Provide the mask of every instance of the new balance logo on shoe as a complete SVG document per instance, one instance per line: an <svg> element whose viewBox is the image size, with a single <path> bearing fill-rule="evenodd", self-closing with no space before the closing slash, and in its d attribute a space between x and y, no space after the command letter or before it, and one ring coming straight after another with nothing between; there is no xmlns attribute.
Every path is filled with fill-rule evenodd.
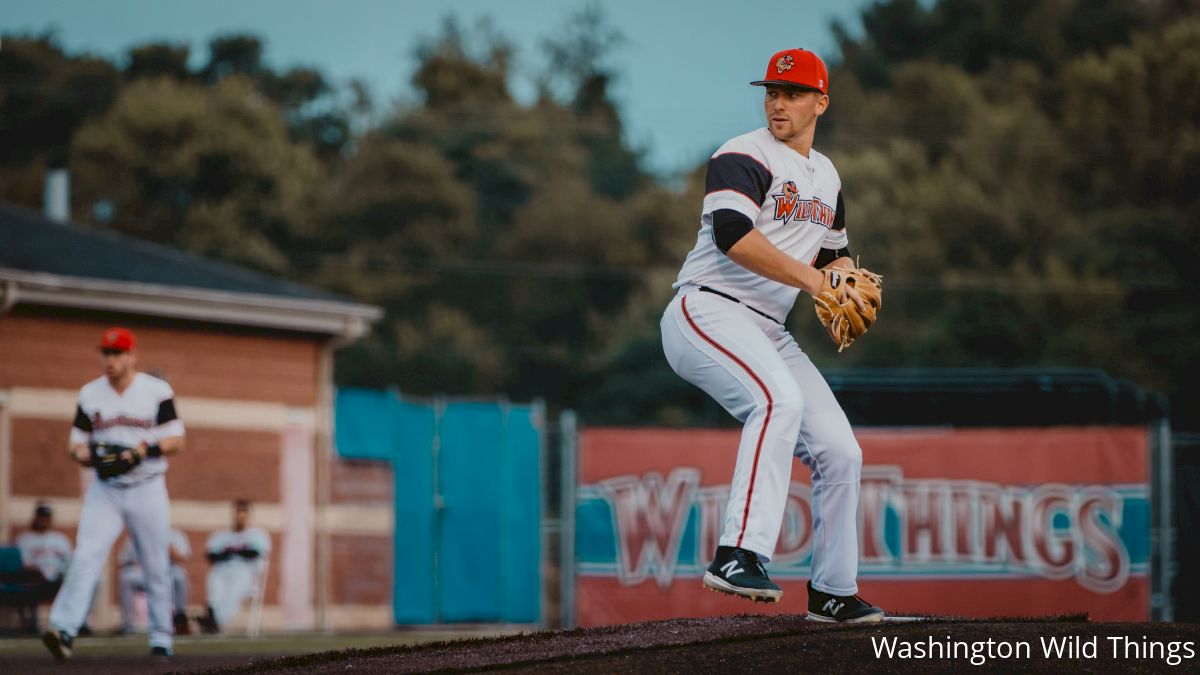
<svg viewBox="0 0 1200 675"><path fill-rule="evenodd" d="M813 589L811 581L808 585L809 597L807 619L813 621L835 623L873 623L881 621L884 617L884 611L871 605L856 595L839 596Z"/></svg>
<svg viewBox="0 0 1200 675"><path fill-rule="evenodd" d="M737 560L732 560L720 567L721 571L727 578L739 573L744 573L744 569L738 566Z"/></svg>
<svg viewBox="0 0 1200 675"><path fill-rule="evenodd" d="M777 602L782 595L782 589L771 581L756 554L745 549L727 546L719 546L716 555L703 577L703 586L710 590L737 596L760 602Z"/></svg>

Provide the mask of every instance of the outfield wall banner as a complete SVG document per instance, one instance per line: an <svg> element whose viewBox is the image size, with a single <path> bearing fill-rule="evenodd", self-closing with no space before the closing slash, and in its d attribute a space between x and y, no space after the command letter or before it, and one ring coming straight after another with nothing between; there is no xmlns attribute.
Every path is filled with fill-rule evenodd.
<svg viewBox="0 0 1200 675"><path fill-rule="evenodd" d="M1086 613L1095 620L1149 620L1150 506L1148 480L1148 431L1140 427L1072 427L1023 429L876 429L856 431L864 456L859 519L861 596L893 613L965 616L1011 616ZM591 428L579 432L576 514L576 621L583 627L643 620L753 612L804 613L811 551L811 490L806 468L797 460L775 557L767 568L785 592L780 604L764 605L705 591L700 581L717 545L738 442L737 431Z"/></svg>

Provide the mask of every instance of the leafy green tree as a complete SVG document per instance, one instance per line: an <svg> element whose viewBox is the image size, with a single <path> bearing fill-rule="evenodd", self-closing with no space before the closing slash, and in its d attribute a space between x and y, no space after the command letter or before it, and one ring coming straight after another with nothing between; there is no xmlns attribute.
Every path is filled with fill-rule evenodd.
<svg viewBox="0 0 1200 675"><path fill-rule="evenodd" d="M598 140L623 149L615 107L608 101L579 106L575 95L562 102L545 93L531 105L519 104L508 91L513 47L484 23L467 30L448 18L440 35L421 44L413 83L421 97L421 106L399 108L378 134L365 139L360 155L349 162L358 179L337 182L336 220L354 219L353 184L376 184L382 194L401 195L400 184L386 188L374 174L388 175L388 170L365 163L374 146L397 148L394 162L403 157L442 157L450 172L426 170L403 180L409 190L467 210L468 219L458 210L454 223L471 223L470 237L448 246L422 247L409 236L398 236L395 249L382 244L366 247L373 252L394 251L379 273L403 278L383 301L394 321L378 335L381 343L349 351L339 362L339 372L357 382L387 376L380 370L363 372L361 352L388 353L392 379L410 391L476 393L505 391L516 397L542 396L571 404L597 364L596 350L617 337L611 325L642 281L637 270L648 263L657 232L646 236L638 178L614 192L595 180ZM457 347L449 335L426 339L416 338L419 320L458 329L469 348ZM410 195L379 212L398 214L421 202ZM635 165L634 176L643 176L634 154L624 150ZM597 128L597 106L609 111L598 116L609 121ZM458 230L444 226L433 231L444 234ZM446 353L433 353L440 344Z"/></svg>
<svg viewBox="0 0 1200 675"><path fill-rule="evenodd" d="M216 37L209 41L209 60L199 73L208 84L215 84L227 77L239 75L256 81L266 69L263 63L263 45L261 39L254 35L236 33Z"/></svg>
<svg viewBox="0 0 1200 675"><path fill-rule="evenodd" d="M322 184L320 170L310 150L291 141L280 111L257 94L251 82L230 76L209 88L164 78L135 80L124 88L108 114L82 128L72 148L71 168L77 202L109 227L150 240L177 245L192 251L279 273L288 273L289 263L285 252L289 238L301 236Z"/></svg>
<svg viewBox="0 0 1200 675"><path fill-rule="evenodd" d="M340 88L332 85L318 69L307 67L294 67L284 71L274 70L265 63L263 41L256 35L235 33L219 36L209 42L209 61L196 75L212 86L229 77L241 77L255 83L257 90L282 110L293 138L310 143L322 160L333 161L340 157L352 141L351 123L355 112L339 102ZM361 93L361 84L351 84L351 88ZM357 96L358 103L366 100L361 96Z"/></svg>
<svg viewBox="0 0 1200 675"><path fill-rule="evenodd" d="M569 17L554 39L544 39L541 46L548 64L540 82L545 96L557 88L566 90L565 98L581 121L577 137L589 153L587 174L595 192L617 199L624 199L648 183L648 177L641 167L642 153L628 146L623 137L623 125L617 108L611 97L610 88L619 75L611 62L612 56L628 42L621 32L609 24L599 4L589 4Z"/></svg>
<svg viewBox="0 0 1200 675"><path fill-rule="evenodd" d="M826 365L1091 365L1171 394L1177 406L1197 403L1181 375L1198 356L1181 336L1200 328L1195 304L1200 237L1197 233L1195 148L1200 30L1196 18L1178 20L1169 3L995 3L941 1L931 6L899 1L876 4L865 13L866 36L845 43L847 59L833 70L833 102L817 141L832 154L842 175L856 252L884 275L889 299L872 336L835 360L817 350L813 357ZM1057 43L1045 36L1046 25L1062 27ZM1011 35L995 35L1000 18ZM801 321L794 330L807 336L811 329Z"/></svg>
<svg viewBox="0 0 1200 675"><path fill-rule="evenodd" d="M139 45L128 50L128 62L124 69L124 75L128 79L167 77L183 81L193 77L188 65L190 47L185 44L174 44L163 42L152 42Z"/></svg>
<svg viewBox="0 0 1200 675"><path fill-rule="evenodd" d="M498 105L513 102L508 89L509 69L513 48L509 42L497 34L489 22L484 21L478 24L473 32L465 29L451 15L444 20L441 35L435 38L423 40L415 52L420 64L413 77L413 83L422 95L426 106L432 110L453 111L474 105Z"/></svg>
<svg viewBox="0 0 1200 675"><path fill-rule="evenodd" d="M1200 396L1183 375L1200 356L1200 346L1185 337L1200 330L1200 310L1194 300L1200 296L1200 192L1200 92L1200 17L1174 23L1156 32L1139 35L1131 44L1071 62L1063 70L1060 112L1064 136L1078 151L1070 156L1066 175L1074 193L1074 205L1090 221L1089 236L1073 248L1079 262L1127 288L1117 321L1109 328L1121 337L1123 352L1108 368L1170 392L1179 410L1200 404Z"/></svg>
<svg viewBox="0 0 1200 675"><path fill-rule="evenodd" d="M1044 72L1051 72L1063 61L1088 53L1098 53L1113 45L1128 43L1134 33L1174 20L1195 10L1194 3L1165 0L1101 0L1093 2L1059 2L1051 0L940 0L930 4L915 0L879 0L865 9L861 16L863 31L860 35L838 22L832 28L845 64L866 87L891 87L895 68L913 60L930 59L962 68L967 73L984 73L1001 62L1022 61L1034 64Z"/></svg>
<svg viewBox="0 0 1200 675"><path fill-rule="evenodd" d="M0 163L8 167L19 167L34 163L40 166L60 167L65 165L67 151L73 134L88 119L104 113L116 98L120 82L119 72L112 64L102 59L88 56L67 56L51 32L40 36L0 35L0 125Z"/></svg>

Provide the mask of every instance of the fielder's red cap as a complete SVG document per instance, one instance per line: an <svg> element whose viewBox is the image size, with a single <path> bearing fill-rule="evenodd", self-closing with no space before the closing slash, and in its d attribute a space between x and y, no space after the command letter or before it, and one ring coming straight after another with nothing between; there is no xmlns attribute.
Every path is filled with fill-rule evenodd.
<svg viewBox="0 0 1200 675"><path fill-rule="evenodd" d="M762 80L751 82L752 85L760 86L773 85L812 89L827 95L829 79L826 66L818 56L810 51L796 48L780 51L773 55L767 66L766 73Z"/></svg>
<svg viewBox="0 0 1200 675"><path fill-rule="evenodd" d="M124 351L131 351L135 349L136 345L136 340L134 334L127 329L120 327L112 327L104 331L100 345L100 349L114 349Z"/></svg>

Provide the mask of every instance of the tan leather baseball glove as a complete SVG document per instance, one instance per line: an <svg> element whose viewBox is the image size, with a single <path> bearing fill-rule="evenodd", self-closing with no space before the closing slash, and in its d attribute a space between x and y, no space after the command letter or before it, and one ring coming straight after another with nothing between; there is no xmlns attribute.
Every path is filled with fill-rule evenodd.
<svg viewBox="0 0 1200 675"><path fill-rule="evenodd" d="M824 282L821 290L814 298L815 312L838 347L839 354L872 326L881 307L882 277L863 268L830 267L822 270L824 274ZM861 307L847 290L854 289L862 300Z"/></svg>

